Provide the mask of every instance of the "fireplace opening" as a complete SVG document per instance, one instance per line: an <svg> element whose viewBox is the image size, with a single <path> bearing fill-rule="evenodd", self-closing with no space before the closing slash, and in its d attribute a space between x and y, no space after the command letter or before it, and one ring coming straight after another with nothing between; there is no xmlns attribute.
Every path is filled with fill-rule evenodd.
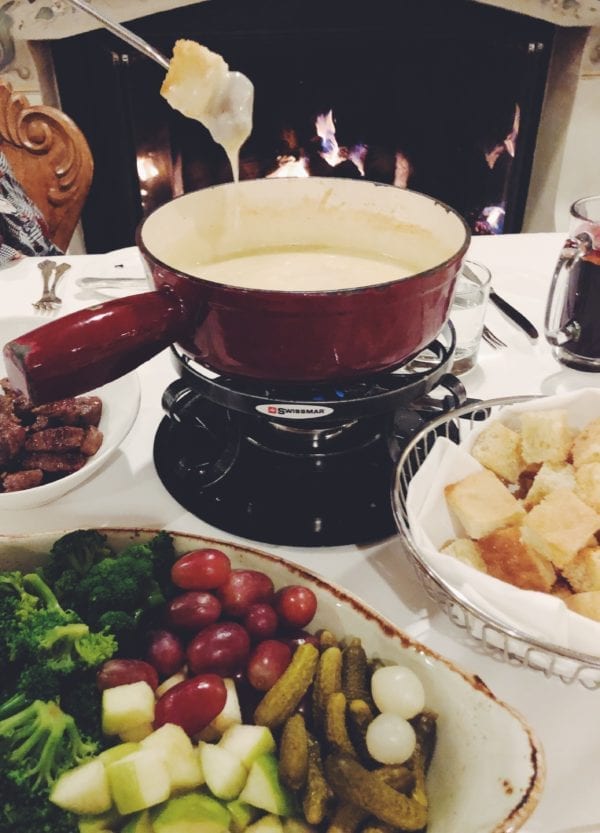
<svg viewBox="0 0 600 833"><path fill-rule="evenodd" d="M223 55L232 68L244 72L255 84L254 128L240 155L241 179L271 176L335 176L360 177L418 190L442 200L463 214L475 234L517 232L521 228L554 30L550 24L466 0L335 0L325 4L312 0L221 0L168 10L127 24L168 56L177 37L193 38ZM99 252L133 244L137 222L154 208L179 194L232 179L227 157L202 126L173 111L159 95L164 70L103 30L53 42L53 55L63 108L81 125L92 147L97 171L82 221L88 252Z"/></svg>

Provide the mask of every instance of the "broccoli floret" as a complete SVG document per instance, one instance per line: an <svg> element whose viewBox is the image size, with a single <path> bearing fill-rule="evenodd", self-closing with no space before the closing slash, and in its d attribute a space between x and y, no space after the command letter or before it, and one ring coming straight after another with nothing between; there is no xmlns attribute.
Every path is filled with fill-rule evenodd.
<svg viewBox="0 0 600 833"><path fill-rule="evenodd" d="M60 704L63 711L72 716L82 734L94 740L102 747L108 744L102 730L102 700L97 687L95 671L92 670L78 674L62 687L60 697Z"/></svg>
<svg viewBox="0 0 600 833"><path fill-rule="evenodd" d="M160 605L164 602L164 597L153 575L152 563L146 558L131 554L103 560L93 566L85 577L80 582L75 595L75 608L81 616L93 626L97 627L103 614L115 611L129 613L136 623L144 611Z"/></svg>
<svg viewBox="0 0 600 833"><path fill-rule="evenodd" d="M84 668L97 666L115 654L118 646L113 634L101 633L91 633L88 625L83 623L75 612L63 610L51 590L38 574L28 574L23 577L23 586L34 593L43 606L30 609L22 620L22 626L15 629L11 639L12 659L26 663L47 665L50 669L65 674L72 673L78 666Z"/></svg>
<svg viewBox="0 0 600 833"><path fill-rule="evenodd" d="M74 814L68 813L59 808L48 800L48 792L43 790L34 791L28 785L19 785L4 774L0 772L0 833L79 833L78 819Z"/></svg>
<svg viewBox="0 0 600 833"><path fill-rule="evenodd" d="M62 675L57 671L51 668L46 664L28 666L22 670L14 687L14 693L0 704L0 720L21 710L35 700L54 700L60 691L62 679Z"/></svg>
<svg viewBox="0 0 600 833"><path fill-rule="evenodd" d="M55 542L50 551L48 560L42 569L42 575L47 582L51 584L59 600L71 608L71 595L81 578L86 575L93 565L105 558L114 556L114 552L107 542L107 537L96 530L76 530L63 536Z"/></svg>
<svg viewBox="0 0 600 833"><path fill-rule="evenodd" d="M0 721L0 749L2 753L4 771L18 784L29 784L34 789L50 787L62 772L76 766L97 753L99 745L81 735L73 717L65 713L56 703L36 700L24 709Z"/></svg>

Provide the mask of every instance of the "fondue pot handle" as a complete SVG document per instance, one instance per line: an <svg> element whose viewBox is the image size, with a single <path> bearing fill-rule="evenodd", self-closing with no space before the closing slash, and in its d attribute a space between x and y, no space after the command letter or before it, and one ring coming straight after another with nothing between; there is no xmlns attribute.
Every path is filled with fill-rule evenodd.
<svg viewBox="0 0 600 833"><path fill-rule="evenodd" d="M7 375L13 387L26 394L35 405L84 393L120 377L154 356L182 334L188 322L181 300L171 289L164 288L159 290L113 300L66 315L19 337L4 346L4 356Z"/></svg>
<svg viewBox="0 0 600 833"><path fill-rule="evenodd" d="M578 262L590 252L593 247L593 241L589 234L584 232L569 240L562 250L556 263L548 296L545 314L545 336L549 344L555 347L559 347L569 342L578 342L581 332L581 327L578 321L572 320L565 320L570 275L573 268Z"/></svg>

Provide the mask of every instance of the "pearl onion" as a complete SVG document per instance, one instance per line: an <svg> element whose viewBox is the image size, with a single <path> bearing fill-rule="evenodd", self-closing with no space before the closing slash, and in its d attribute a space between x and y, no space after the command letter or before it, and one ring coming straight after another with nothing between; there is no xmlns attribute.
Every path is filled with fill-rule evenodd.
<svg viewBox="0 0 600 833"><path fill-rule="evenodd" d="M380 711L384 713L393 713L408 720L422 711L425 705L425 693L421 681L409 668L395 665L381 667L374 672L371 683L373 700Z"/></svg>
<svg viewBox="0 0 600 833"><path fill-rule="evenodd" d="M416 745L416 737L414 729L408 721L398 715L389 713L376 715L367 728L366 737L366 743L369 754L377 761L383 764L400 764L408 760L413 753Z"/></svg>

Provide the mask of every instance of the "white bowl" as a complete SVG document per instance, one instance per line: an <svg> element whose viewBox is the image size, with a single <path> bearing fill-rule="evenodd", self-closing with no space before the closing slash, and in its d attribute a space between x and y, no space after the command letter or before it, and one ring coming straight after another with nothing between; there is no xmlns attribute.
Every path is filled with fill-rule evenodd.
<svg viewBox="0 0 600 833"><path fill-rule="evenodd" d="M77 471L53 482L29 489L14 492L0 493L0 511L26 509L46 504L61 497L87 480L112 457L130 430L138 413L140 401L140 384L136 373L130 373L117 380L98 389L91 391L87 395L96 395L102 400L103 406L99 428L103 434L103 442L96 454L90 457L83 467ZM13 339L42 325L43 319L31 316L15 316L0 319L0 347ZM0 350L0 377L5 376L5 366Z"/></svg>
<svg viewBox="0 0 600 833"><path fill-rule="evenodd" d="M426 693L426 705L438 714L437 744L428 775L430 815L426 833L513 833L521 827L536 807L544 782L543 753L531 730L517 713L496 698L481 680L465 673L423 645L416 642L349 593L312 573L277 557L227 543L172 532L179 553L205 546L217 547L229 555L234 565L268 572L277 588L286 584L299 583L310 585L318 596L318 610L310 629L328 628L339 638L351 635L360 637L369 656L411 667L423 682ZM57 532L0 538L0 567L7 569L28 569L39 564L54 541L63 533ZM134 540L144 541L156 534L156 530L101 529L116 550Z"/></svg>

